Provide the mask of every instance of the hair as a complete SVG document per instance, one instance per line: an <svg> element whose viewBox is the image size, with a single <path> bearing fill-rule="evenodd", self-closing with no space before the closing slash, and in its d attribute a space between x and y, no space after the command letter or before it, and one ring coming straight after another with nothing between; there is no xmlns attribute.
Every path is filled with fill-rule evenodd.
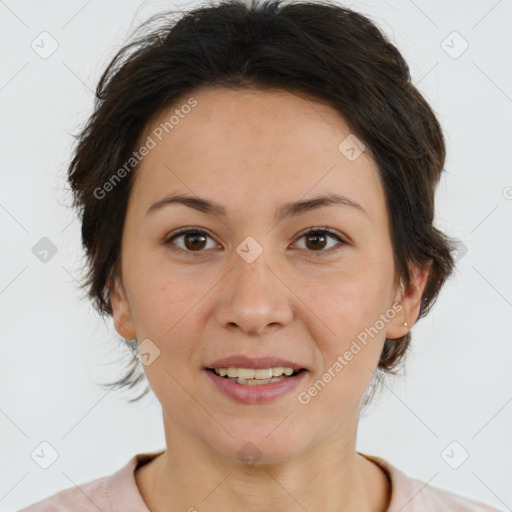
<svg viewBox="0 0 512 512"><path fill-rule="evenodd" d="M105 317L113 314L108 289L111 279L120 276L120 248L128 201L137 165L106 194L97 193L133 155L141 136L155 115L200 88L214 87L284 90L323 102L338 111L375 160L385 193L395 265L395 282L403 282L407 288L411 285L410 264L429 270L418 317L424 317L431 309L441 288L454 269L452 240L434 226L434 199L445 161L445 144L441 127L432 109L412 83L408 66L398 50L375 24L362 14L328 1L295 2L280 0L231 0L199 7L177 17L175 12L158 14L138 27L142 34L119 50L104 71L97 85L93 112L78 135L67 175L73 196L73 207L77 208L82 224L82 244L86 254L86 272L81 284L99 314ZM410 344L411 336L410 331L399 339L386 339L374 377L396 372ZM137 342L121 339L131 353L132 358L123 378L106 385L112 388L132 388L143 380L143 371L137 355ZM147 386L145 392L129 402L136 402L150 390Z"/></svg>

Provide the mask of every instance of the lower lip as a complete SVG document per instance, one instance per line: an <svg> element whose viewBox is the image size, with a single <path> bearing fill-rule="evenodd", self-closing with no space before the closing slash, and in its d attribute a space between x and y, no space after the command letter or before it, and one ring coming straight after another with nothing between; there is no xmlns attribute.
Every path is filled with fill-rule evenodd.
<svg viewBox="0 0 512 512"><path fill-rule="evenodd" d="M228 379L217 375L212 371L205 369L205 371L213 382L217 389L229 397L241 403L248 404L261 404L278 398L290 392L297 387L306 376L308 372L304 370L293 376L273 383L254 385L247 385L239 384Z"/></svg>

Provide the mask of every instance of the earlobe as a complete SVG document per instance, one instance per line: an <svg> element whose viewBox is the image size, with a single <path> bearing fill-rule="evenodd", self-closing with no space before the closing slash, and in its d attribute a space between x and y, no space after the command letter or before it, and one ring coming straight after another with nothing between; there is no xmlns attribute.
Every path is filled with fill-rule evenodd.
<svg viewBox="0 0 512 512"><path fill-rule="evenodd" d="M117 332L125 339L135 339L136 335L131 310L125 289L121 279L117 277L112 279L108 287L109 296L112 306L112 312L114 326Z"/></svg>
<svg viewBox="0 0 512 512"><path fill-rule="evenodd" d="M406 335L418 318L423 294L428 278L430 264L424 269L416 265L410 269L411 281L410 287L406 288L402 283L395 295L395 303L401 304L401 309L389 323L386 332L386 338L391 339L396 339Z"/></svg>

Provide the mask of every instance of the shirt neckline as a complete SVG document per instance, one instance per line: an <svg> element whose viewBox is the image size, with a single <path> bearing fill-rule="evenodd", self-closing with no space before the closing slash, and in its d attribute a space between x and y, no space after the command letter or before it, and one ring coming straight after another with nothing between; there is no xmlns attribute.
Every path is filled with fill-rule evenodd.
<svg viewBox="0 0 512 512"><path fill-rule="evenodd" d="M110 501L112 512L150 512L138 488L135 478L135 470L154 459L165 452L165 449L155 452L147 452L134 455L128 462L128 463L111 476L108 481L106 490ZM396 505L399 497L397 493L398 488L405 492L408 485L408 479L404 474L382 458L366 454L359 452L355 452L377 465L383 469L389 479L391 494L387 512L391 512L396 509Z"/></svg>

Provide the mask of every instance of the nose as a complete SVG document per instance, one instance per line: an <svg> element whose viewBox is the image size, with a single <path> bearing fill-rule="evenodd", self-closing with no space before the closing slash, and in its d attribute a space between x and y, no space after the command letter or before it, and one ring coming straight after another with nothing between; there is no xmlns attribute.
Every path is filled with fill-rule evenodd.
<svg viewBox="0 0 512 512"><path fill-rule="evenodd" d="M231 330L238 329L247 335L259 336L264 335L267 331L287 325L293 318L292 299L293 295L280 275L278 269L267 261L263 252L254 262L250 263L239 257L235 258L234 267L228 274L221 290L215 310L217 322L223 327Z"/></svg>

